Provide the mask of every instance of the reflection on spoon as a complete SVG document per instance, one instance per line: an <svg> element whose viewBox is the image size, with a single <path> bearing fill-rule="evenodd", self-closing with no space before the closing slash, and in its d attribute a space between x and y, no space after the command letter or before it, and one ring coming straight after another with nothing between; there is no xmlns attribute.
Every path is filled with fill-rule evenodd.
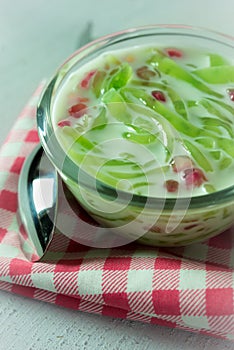
<svg viewBox="0 0 234 350"><path fill-rule="evenodd" d="M41 145L38 145L27 158L21 171L19 180L18 191L18 200L20 216L23 224L36 250L37 254L41 257L53 235L55 224L57 207L58 176L54 167L45 155Z"/></svg>

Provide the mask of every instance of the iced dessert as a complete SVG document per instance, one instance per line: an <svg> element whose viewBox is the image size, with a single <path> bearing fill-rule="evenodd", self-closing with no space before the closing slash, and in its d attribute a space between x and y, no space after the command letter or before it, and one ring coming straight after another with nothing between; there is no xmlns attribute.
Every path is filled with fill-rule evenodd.
<svg viewBox="0 0 234 350"><path fill-rule="evenodd" d="M54 109L54 125L58 138L70 157L86 171L107 184L129 192L154 197L196 196L214 192L233 185L234 155L234 67L233 62L216 53L190 48L135 47L127 50L106 53L94 60L71 76L57 98Z"/></svg>
<svg viewBox="0 0 234 350"><path fill-rule="evenodd" d="M48 155L53 161L64 181L81 204L93 218L104 226L113 228L121 234L125 234L146 244L162 246L185 245L211 237L221 232L233 224L234 196L233 190L234 150L234 66L233 57L213 48L218 46L215 41L209 47L206 36L204 45L199 46L202 36L193 36L193 29L186 39L186 44L182 44L184 28L179 28L179 45L171 45L170 32L164 46L160 44L143 44L112 50L105 41L102 53L87 59L85 64L78 64L79 68L63 66L56 77L56 87L53 92L48 88L41 103L39 111L48 109L48 113L56 138L56 144L49 144L47 138L51 136L51 129L43 118L40 123L41 137L49 148ZM83 174L82 182L76 175ZM65 157L69 160L63 162Z"/></svg>

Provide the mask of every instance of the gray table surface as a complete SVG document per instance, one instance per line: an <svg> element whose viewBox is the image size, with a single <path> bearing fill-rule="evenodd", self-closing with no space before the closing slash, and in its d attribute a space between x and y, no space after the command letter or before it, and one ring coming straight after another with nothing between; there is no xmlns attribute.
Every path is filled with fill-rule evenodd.
<svg viewBox="0 0 234 350"><path fill-rule="evenodd" d="M38 84L43 78L51 76L56 68L74 49L80 32L90 19L94 24L94 33L96 37L122 29L148 24L180 23L206 27L232 35L234 31L233 10L234 6L232 0L198 0L194 1L184 0L134 0L103 1L87 0L83 1L77 0L39 0L35 1L25 0L0 0L0 116L1 120L0 139L1 144L12 126L17 116ZM188 332L123 320L118 320L65 309L0 291L0 349L16 350L91 349L138 349L183 350L187 349L200 350L213 350L234 349L233 343Z"/></svg>

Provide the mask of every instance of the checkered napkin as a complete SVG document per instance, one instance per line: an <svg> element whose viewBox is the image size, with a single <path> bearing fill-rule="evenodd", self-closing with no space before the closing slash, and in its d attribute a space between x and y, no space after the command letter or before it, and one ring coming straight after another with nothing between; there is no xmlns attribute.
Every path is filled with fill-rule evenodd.
<svg viewBox="0 0 234 350"><path fill-rule="evenodd" d="M35 105L43 86L41 85L17 120L0 152L0 289L77 310L140 321L193 331L234 341L234 271L234 228L204 243L200 243L181 248L160 249L132 244L120 248L108 249L87 248L58 233L54 237L50 247L43 259L37 262L32 262L34 253L22 226L18 219L17 188L20 170L25 159L38 142L38 137L35 127Z"/></svg>

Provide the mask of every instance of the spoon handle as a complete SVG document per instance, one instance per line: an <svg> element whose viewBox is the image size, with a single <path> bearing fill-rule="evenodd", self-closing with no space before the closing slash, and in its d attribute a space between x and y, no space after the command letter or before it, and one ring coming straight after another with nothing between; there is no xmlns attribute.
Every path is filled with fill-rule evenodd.
<svg viewBox="0 0 234 350"><path fill-rule="evenodd" d="M89 21L86 25L84 29L81 32L78 37L76 48L77 49L82 48L80 47L84 46L93 40L93 34L92 36L93 30L93 22Z"/></svg>

